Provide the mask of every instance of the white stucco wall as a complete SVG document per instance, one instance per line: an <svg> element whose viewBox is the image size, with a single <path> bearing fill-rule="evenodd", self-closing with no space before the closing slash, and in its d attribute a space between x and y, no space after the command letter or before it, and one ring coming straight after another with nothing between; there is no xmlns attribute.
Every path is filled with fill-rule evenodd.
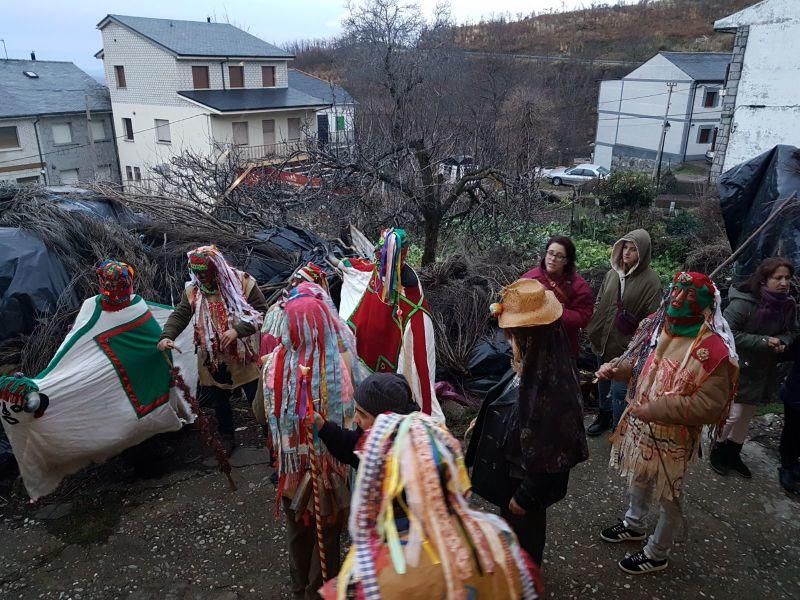
<svg viewBox="0 0 800 600"><path fill-rule="evenodd" d="M800 145L800 96L797 91L800 87L800 53L795 51L800 37L800 3L796 0L770 0L715 23L716 29L748 24L750 29L737 93L729 142L723 166L723 172L780 144Z"/></svg>
<svg viewBox="0 0 800 600"><path fill-rule="evenodd" d="M182 107L163 105L118 103L113 105L114 118L122 177L126 178L126 166L139 166L144 179L146 172L151 166L167 162L170 157L188 150L207 155L211 149L211 139L206 111L194 106ZM170 121L170 134L171 140L169 144L157 142L155 126L155 119L165 119ZM124 139L125 131L122 118L132 118L135 139L131 142Z"/></svg>

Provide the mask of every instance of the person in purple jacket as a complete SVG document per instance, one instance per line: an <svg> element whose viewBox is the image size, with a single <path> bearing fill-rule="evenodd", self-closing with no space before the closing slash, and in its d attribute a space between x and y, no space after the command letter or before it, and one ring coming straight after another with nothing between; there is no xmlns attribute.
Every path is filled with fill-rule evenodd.
<svg viewBox="0 0 800 600"><path fill-rule="evenodd" d="M566 331L569 344L571 357L576 360L579 354L579 338L581 330L588 326L594 310L594 297L588 284L576 271L576 249L570 238L563 236L554 236L547 242L544 255L538 266L522 275L522 278L538 280L548 290L552 291L563 307L562 323Z"/></svg>

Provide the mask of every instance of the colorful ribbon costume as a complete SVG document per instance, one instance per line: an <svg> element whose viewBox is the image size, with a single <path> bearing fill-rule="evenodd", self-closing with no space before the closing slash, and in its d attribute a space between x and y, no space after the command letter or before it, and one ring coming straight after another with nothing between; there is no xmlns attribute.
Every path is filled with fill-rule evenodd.
<svg viewBox="0 0 800 600"><path fill-rule="evenodd" d="M340 314L355 332L359 358L371 372L395 372L404 375L409 383L415 400L425 414L431 414L444 423L444 417L434 390L436 368L435 335L429 308L417 276L405 262L407 250L407 236L403 229L388 229L383 232L376 251L377 263L362 259L347 259L339 264L343 277L342 296Z"/></svg>
<svg viewBox="0 0 800 600"><path fill-rule="evenodd" d="M471 508L466 496L470 486L459 442L437 421L421 413L402 415L387 413L377 418L364 444L352 501L349 528L353 544L338 577L323 588L323 597L330 600L356 596L367 600L402 597L406 600L434 598L481 599L538 598L531 570L510 527L500 517Z"/></svg>

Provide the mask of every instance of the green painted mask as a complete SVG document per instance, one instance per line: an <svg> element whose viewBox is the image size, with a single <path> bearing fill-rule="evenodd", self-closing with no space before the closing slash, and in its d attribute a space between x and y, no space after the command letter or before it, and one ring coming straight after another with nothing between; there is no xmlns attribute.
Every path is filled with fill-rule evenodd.
<svg viewBox="0 0 800 600"><path fill-rule="evenodd" d="M705 318L704 311L713 306L714 298L714 289L713 284L707 276L699 273L680 272L675 275L671 289L670 299L666 311L669 330L675 336L695 337L698 335Z"/></svg>

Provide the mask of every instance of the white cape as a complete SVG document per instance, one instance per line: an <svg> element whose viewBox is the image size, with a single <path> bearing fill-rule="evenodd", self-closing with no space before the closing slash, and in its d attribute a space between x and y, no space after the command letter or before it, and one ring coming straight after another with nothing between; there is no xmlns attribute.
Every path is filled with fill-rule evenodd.
<svg viewBox="0 0 800 600"><path fill-rule="evenodd" d="M148 303L135 295L130 306L115 312L102 311L98 297L87 299L83 304L74 324L46 369L32 380L49 399L49 406L40 418L0 400L0 417L18 463L25 486L32 500L50 493L57 488L63 478L93 463L100 463L159 433L179 430L183 424L194 420L194 413L175 388L169 388L169 366L166 357L155 350L161 328L172 311L170 307ZM172 358L194 395L197 382L197 363L194 353L173 353ZM187 328L176 341L177 346L192 347L192 328ZM143 370L143 365L155 365L154 371Z"/></svg>

